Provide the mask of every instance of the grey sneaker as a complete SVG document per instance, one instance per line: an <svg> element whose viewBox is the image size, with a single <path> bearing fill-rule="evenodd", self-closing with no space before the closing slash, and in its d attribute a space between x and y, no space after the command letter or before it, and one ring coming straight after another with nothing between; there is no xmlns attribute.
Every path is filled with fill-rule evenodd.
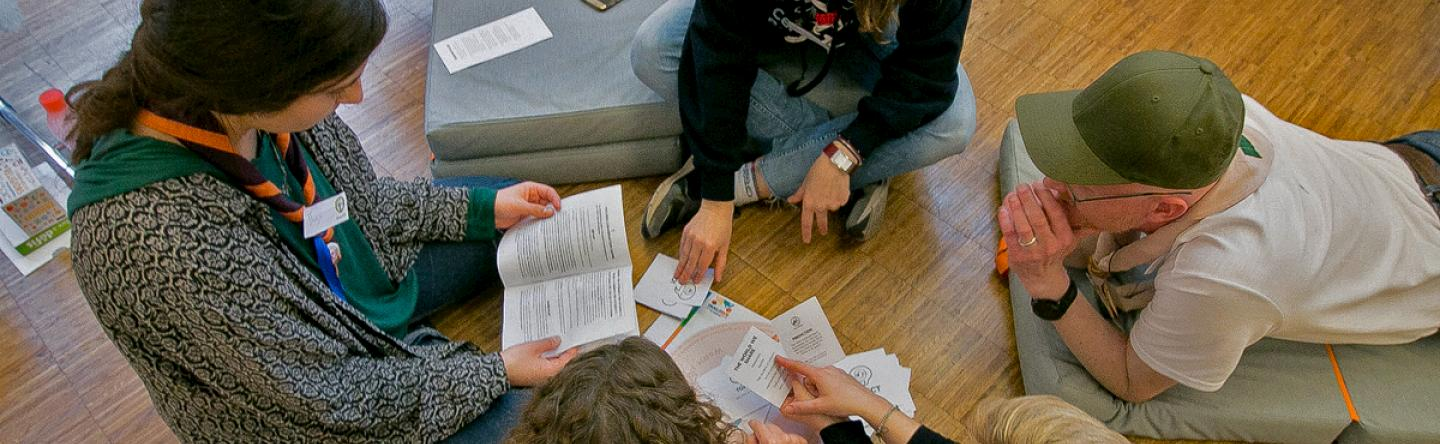
<svg viewBox="0 0 1440 444"><path fill-rule="evenodd" d="M888 199L889 178L876 183L866 186L859 190L849 205L844 227L844 234L847 239L856 242L862 242L874 236L878 231Z"/></svg>
<svg viewBox="0 0 1440 444"><path fill-rule="evenodd" d="M690 159L676 172L663 181L652 195L645 208L642 220L642 234L646 239L658 237L670 228L685 224L698 212L700 204L699 200L693 200L688 197L688 180L684 179L694 170L693 159Z"/></svg>

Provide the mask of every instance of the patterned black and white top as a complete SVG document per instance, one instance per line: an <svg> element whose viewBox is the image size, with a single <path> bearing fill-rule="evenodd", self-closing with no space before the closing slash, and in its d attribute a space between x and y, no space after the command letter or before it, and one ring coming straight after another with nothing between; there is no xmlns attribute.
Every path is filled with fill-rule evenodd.
<svg viewBox="0 0 1440 444"><path fill-rule="evenodd" d="M274 228L269 207L214 176L199 173L155 183L81 208L74 213L73 258L78 281L101 325L143 380L158 411L181 439L188 442L429 442L441 440L481 415L509 386L501 357L462 343L417 347L400 344L332 295L323 281L287 250ZM447 189L420 182L407 183L376 176L353 131L334 115L298 137L310 149L326 178L350 197L352 218L361 226L391 280L400 280L411 267L423 242L461 240L466 232L467 196L464 189Z"/></svg>

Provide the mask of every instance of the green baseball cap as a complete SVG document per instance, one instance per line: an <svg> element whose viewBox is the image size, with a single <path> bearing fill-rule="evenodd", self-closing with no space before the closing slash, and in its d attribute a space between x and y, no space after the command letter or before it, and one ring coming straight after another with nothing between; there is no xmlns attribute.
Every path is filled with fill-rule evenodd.
<svg viewBox="0 0 1440 444"><path fill-rule="evenodd" d="M1194 189L1213 183L1225 172L1237 148L1243 126L1244 108L1240 93L1216 65L1207 59L1168 51L1145 51L1125 57L1084 90L1023 95L1016 100L1016 115L1027 151L1037 168L1050 178L1071 184L1098 185L1137 183L1171 189Z"/></svg>

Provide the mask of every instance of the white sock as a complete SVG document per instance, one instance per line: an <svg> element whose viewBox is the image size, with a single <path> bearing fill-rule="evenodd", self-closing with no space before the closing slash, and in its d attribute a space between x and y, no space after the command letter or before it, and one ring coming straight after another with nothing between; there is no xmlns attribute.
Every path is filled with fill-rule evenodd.
<svg viewBox="0 0 1440 444"><path fill-rule="evenodd" d="M736 207L759 201L758 189L755 176L755 165L753 161L745 164L735 173L734 192L734 204Z"/></svg>

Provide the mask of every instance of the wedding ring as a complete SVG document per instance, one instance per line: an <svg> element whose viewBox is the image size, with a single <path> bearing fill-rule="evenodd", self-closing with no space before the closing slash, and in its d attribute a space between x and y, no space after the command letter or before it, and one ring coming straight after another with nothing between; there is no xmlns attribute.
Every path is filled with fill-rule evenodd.
<svg viewBox="0 0 1440 444"><path fill-rule="evenodd" d="M1030 239L1026 240L1022 240L1019 244L1019 246L1024 247L1028 247L1033 245L1039 240L1035 237L1031 237Z"/></svg>

